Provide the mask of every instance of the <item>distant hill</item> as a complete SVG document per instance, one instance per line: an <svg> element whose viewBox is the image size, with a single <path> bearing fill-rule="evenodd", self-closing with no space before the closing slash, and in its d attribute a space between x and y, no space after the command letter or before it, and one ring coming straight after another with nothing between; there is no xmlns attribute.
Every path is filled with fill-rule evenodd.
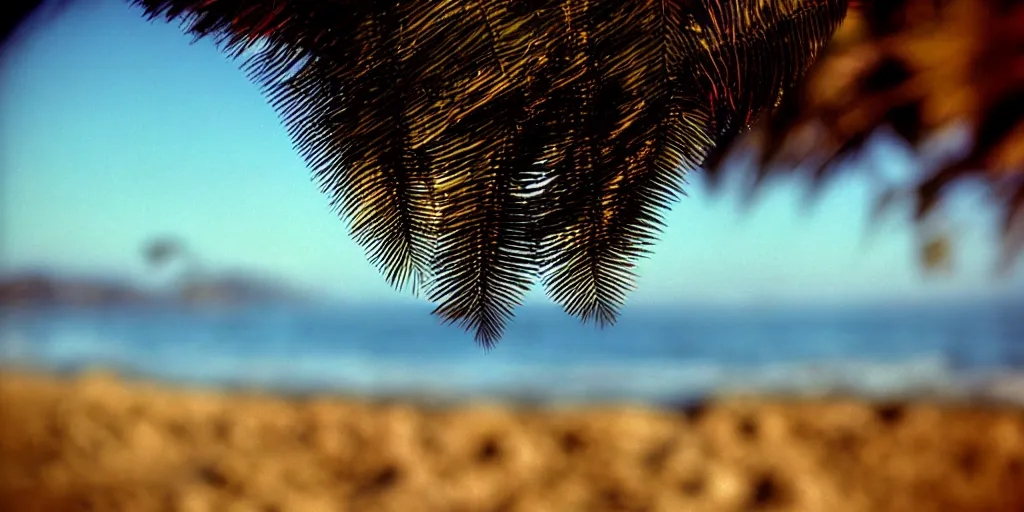
<svg viewBox="0 0 1024 512"><path fill-rule="evenodd" d="M142 290L135 286L101 278L77 278L59 277L42 273L11 276L0 276L0 306L22 305L45 306L86 306L148 304L206 304L227 305L274 301L294 301L304 299L303 295L282 285L238 274L200 279L193 278L180 284L173 292L159 294Z"/></svg>
<svg viewBox="0 0 1024 512"><path fill-rule="evenodd" d="M61 279L41 274L0 277L0 305L66 305L85 306L107 304L127 304L147 301L145 294L130 286L98 279Z"/></svg>
<svg viewBox="0 0 1024 512"><path fill-rule="evenodd" d="M227 304L253 302L278 301L289 301L300 300L304 296L284 285L264 279L259 279L239 274L236 275L224 275L201 279L190 279L184 282L179 286L177 299L182 302L191 303L208 303Z"/></svg>

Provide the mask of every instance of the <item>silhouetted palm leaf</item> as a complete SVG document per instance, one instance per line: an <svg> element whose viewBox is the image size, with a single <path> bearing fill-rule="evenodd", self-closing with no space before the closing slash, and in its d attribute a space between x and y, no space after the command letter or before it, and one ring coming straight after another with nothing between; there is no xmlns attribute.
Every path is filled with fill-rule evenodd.
<svg viewBox="0 0 1024 512"><path fill-rule="evenodd" d="M496 341L533 280L540 274L550 296L571 314L603 324L612 323L635 279L630 268L659 234L664 209L682 192L684 172L696 168L712 148L743 130L794 85L845 14L845 0L638 1L634 0L434 0L254 2L250 0L136 0L152 17L181 18L194 36L217 36L229 54L255 53L245 65L282 115L297 146L373 261L392 285L430 285L437 315L477 332L477 340L487 346Z"/></svg>

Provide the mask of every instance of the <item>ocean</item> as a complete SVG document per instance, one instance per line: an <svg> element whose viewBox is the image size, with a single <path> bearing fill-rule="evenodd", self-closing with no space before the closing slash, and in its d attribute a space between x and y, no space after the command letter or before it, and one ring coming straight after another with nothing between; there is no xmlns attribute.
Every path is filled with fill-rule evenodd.
<svg viewBox="0 0 1024 512"><path fill-rule="evenodd" d="M427 308L401 306L268 304L220 309L145 306L88 308L0 308L0 364L68 372L96 366L181 384L259 388L290 392L321 392L444 400L499 398L532 401L636 401L652 403L680 403L725 393L792 394L851 394L861 396L982 395L996 382L1024 373L1024 309L1017 303L970 305L748 309L673 307L627 307L618 325L603 329L583 325L552 307L524 307L496 348L487 352L474 343L471 336L454 327L440 325Z"/></svg>

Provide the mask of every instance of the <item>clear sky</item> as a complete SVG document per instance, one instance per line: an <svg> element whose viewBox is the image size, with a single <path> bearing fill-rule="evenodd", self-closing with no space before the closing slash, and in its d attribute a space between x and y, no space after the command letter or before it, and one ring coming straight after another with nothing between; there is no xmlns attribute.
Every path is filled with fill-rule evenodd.
<svg viewBox="0 0 1024 512"><path fill-rule="evenodd" d="M0 68L0 272L44 268L70 272L142 276L141 243L157 235L172 234L183 239L215 267L250 269L277 275L308 287L366 301L402 301L407 297L390 289L347 235L347 227L333 215L271 109L236 65L218 52L211 40L192 44L176 25L146 21L139 11L118 0L85 0L56 20L33 28ZM1012 280L993 281L990 270L995 248L990 213L967 202L955 212L961 237L955 277L939 280L923 278L915 262L913 236L897 218L868 241L864 238L869 188L853 175L834 183L810 216L800 209L801 188L786 181L770 188L753 209L741 214L735 194L712 198L693 177L689 195L667 215L668 227L653 257L641 263L636 303L784 301L805 302L918 298L936 295L982 295L1024 288L1020 269ZM880 143L867 163L898 173L913 163L905 150Z"/></svg>

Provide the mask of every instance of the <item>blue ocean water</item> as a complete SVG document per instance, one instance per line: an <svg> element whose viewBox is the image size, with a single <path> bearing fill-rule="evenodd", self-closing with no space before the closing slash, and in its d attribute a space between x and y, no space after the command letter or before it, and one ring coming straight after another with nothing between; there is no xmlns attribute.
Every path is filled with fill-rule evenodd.
<svg viewBox="0 0 1024 512"><path fill-rule="evenodd" d="M77 308L0 308L0 359L4 364L63 370L98 366L191 384L248 386L297 391L324 390L347 393L445 398L496 397L544 400L636 400L652 402L684 401L724 392L810 393L832 391L872 395L963 392L994 377L1024 370L1024 307L1008 303L1003 305L764 309L628 308L617 326L604 329L583 325L552 308L524 308L495 349L485 352L461 329L441 325L424 308L277 304L218 309L135 307Z"/></svg>

